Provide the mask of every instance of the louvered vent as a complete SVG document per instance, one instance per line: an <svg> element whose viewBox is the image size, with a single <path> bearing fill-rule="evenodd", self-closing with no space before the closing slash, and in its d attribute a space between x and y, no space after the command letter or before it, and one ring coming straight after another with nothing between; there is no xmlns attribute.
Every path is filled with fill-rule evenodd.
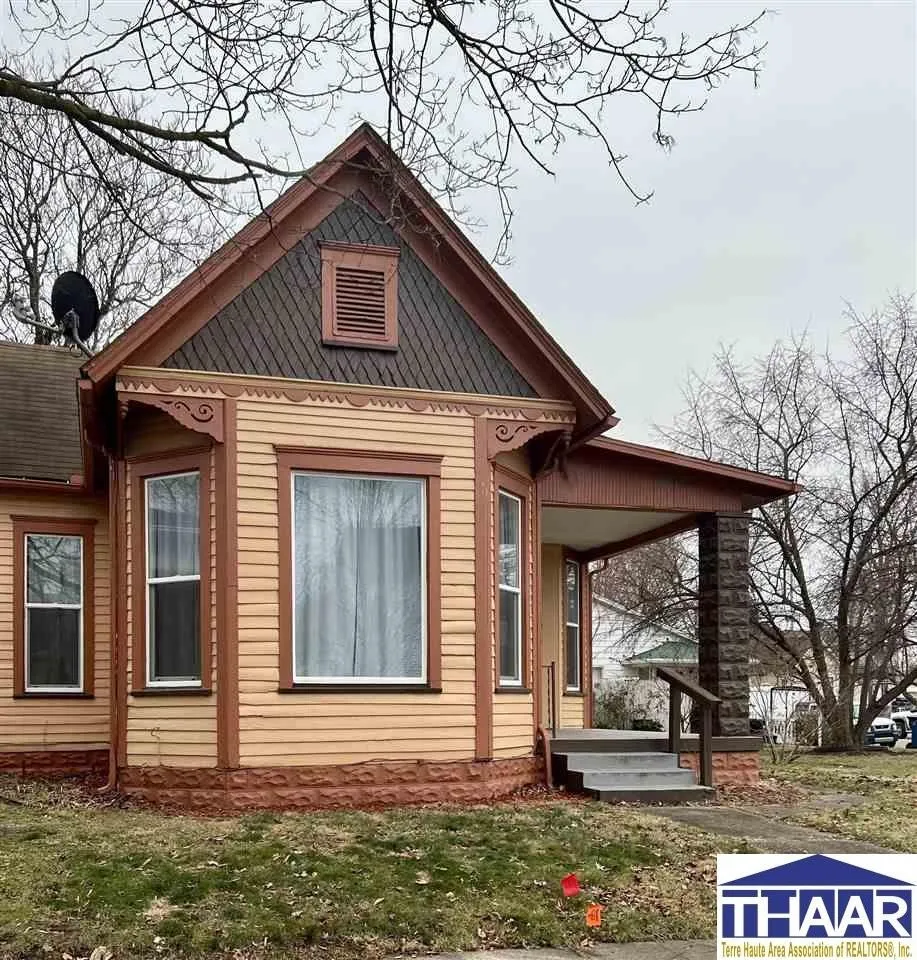
<svg viewBox="0 0 917 960"><path fill-rule="evenodd" d="M342 338L371 339L387 340L386 289L386 277L383 271L337 265L335 272L335 311L333 321L334 336Z"/></svg>

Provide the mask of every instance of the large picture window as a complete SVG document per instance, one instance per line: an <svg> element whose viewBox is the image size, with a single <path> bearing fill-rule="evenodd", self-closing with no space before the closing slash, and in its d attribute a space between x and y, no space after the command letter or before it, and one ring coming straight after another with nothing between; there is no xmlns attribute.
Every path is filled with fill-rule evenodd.
<svg viewBox="0 0 917 960"><path fill-rule="evenodd" d="M92 621L93 617L93 520L13 517L14 553L13 573L15 602L14 623L14 693L18 696L87 696L92 694L93 676Z"/></svg>
<svg viewBox="0 0 917 960"><path fill-rule="evenodd" d="M567 560L565 564L565 581L564 585L565 597L565 688L567 692L580 692L582 687L581 672L580 597L580 567L577 562Z"/></svg>
<svg viewBox="0 0 917 960"><path fill-rule="evenodd" d="M387 689L440 689L440 457L278 447L278 472L280 487L281 587L281 691L336 688Z"/></svg>
<svg viewBox="0 0 917 960"><path fill-rule="evenodd" d="M523 652L522 540L523 511L521 499L501 489L498 498L498 542L497 565L499 643L499 686L522 686Z"/></svg>
<svg viewBox="0 0 917 960"><path fill-rule="evenodd" d="M26 575L25 582L25 605L26 691L80 691L82 687L83 661L83 540L79 535L25 534Z"/></svg>
<svg viewBox="0 0 917 960"><path fill-rule="evenodd" d="M423 682L425 678L426 621L425 548L425 481L413 477L355 476L296 472L292 473L294 585L294 680L301 683L353 681L362 682Z"/></svg>
<svg viewBox="0 0 917 960"><path fill-rule="evenodd" d="M147 678L150 685L197 685L201 684L200 603L200 473L194 471L173 475L150 477L145 480L146 526L146 556Z"/></svg>

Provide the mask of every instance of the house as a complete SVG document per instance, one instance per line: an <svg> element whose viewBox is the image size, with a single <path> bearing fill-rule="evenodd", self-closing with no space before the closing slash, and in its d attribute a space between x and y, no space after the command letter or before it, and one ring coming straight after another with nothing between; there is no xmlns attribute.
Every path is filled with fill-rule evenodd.
<svg viewBox="0 0 917 960"><path fill-rule="evenodd" d="M104 350L84 363L65 349L3 345L0 358L0 767L25 772L104 769L112 786L149 799L209 809L492 798L544 776L539 733L552 724L581 729L591 724L589 582L585 562L695 527L709 587L702 609L700 682L720 697L714 733L723 736L747 733L746 511L794 490L782 480L601 436L618 422L610 405L372 130L363 126Z"/></svg>

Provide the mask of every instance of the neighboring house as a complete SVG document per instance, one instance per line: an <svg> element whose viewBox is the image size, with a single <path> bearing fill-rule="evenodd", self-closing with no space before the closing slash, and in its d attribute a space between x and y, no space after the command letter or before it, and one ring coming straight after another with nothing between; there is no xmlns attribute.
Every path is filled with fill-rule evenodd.
<svg viewBox="0 0 917 960"><path fill-rule="evenodd" d="M592 663L593 686L596 691L623 683L627 685L629 700L647 718L656 720L667 729L668 713L665 698L667 687L655 677L655 667L662 666L676 670L697 682L699 647L697 640L684 633L647 618L594 593L592 615L593 622ZM794 720L810 702L805 689L793 679L786 666L779 665L775 656L754 656L749 659L749 710L751 716L766 721L772 732L782 740L794 738Z"/></svg>
<svg viewBox="0 0 917 960"><path fill-rule="evenodd" d="M494 797L542 776L536 733L558 713L570 728L590 724L590 605L587 561L697 526L701 553L713 565L735 563L748 539L743 512L794 491L786 481L598 436L616 424L612 408L374 132L365 125L98 355L84 363L65 348L0 345L0 768L24 771L105 770L111 785L146 798L209 809ZM711 622L700 648L711 689L725 690L718 671L747 661L747 637ZM734 682L717 716L717 733L747 729L745 694ZM713 583L709 602L745 611L743 592Z"/></svg>

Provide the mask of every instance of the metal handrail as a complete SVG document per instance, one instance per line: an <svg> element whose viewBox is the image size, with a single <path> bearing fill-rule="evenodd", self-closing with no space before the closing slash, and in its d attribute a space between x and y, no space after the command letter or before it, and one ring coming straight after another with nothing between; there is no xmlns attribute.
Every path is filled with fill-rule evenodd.
<svg viewBox="0 0 917 960"><path fill-rule="evenodd" d="M669 668L658 666L655 674L669 685L669 731L668 746L670 753L679 754L681 745L681 703L682 693L690 696L701 712L700 745L700 781L703 786L713 786L713 773L712 766L713 708L720 703L721 699L683 675Z"/></svg>
<svg viewBox="0 0 917 960"><path fill-rule="evenodd" d="M548 716L550 724L551 738L556 737L557 723L557 707L555 690L556 674L556 662L552 661L551 663L544 666L548 676Z"/></svg>

